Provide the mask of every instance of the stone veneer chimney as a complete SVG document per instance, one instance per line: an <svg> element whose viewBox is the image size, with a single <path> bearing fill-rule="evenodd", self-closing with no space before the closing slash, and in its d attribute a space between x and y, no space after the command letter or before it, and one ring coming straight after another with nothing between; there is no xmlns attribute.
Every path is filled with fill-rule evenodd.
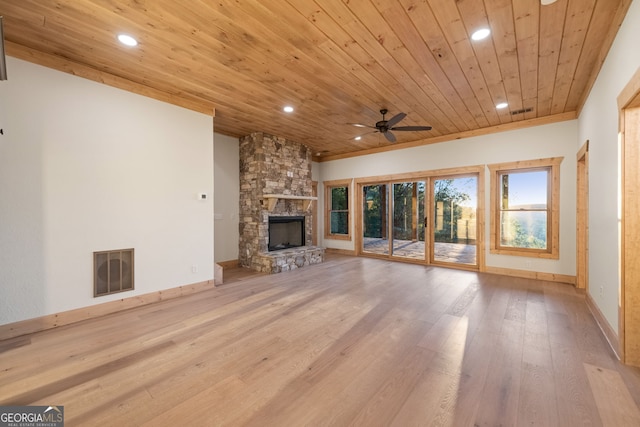
<svg viewBox="0 0 640 427"><path fill-rule="evenodd" d="M269 216L305 216L305 244L310 246L312 239L312 213L305 209L306 203L302 200L279 199L271 211L267 208L269 204L263 195L280 194L295 196L312 196L311 163L311 151L305 145L282 138L258 132L240 138L239 155L240 159L239 258L240 265L259 271L274 273L323 261L324 249L306 246L299 249L268 252L268 224Z"/></svg>

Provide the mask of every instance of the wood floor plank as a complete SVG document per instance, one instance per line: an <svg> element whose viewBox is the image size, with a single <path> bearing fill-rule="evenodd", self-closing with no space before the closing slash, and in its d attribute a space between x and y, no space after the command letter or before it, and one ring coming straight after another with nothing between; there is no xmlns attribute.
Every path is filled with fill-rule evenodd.
<svg viewBox="0 0 640 427"><path fill-rule="evenodd" d="M211 402L214 401L221 407L234 404L236 397L246 392L246 385L240 379L235 376L230 376L193 396L183 401L179 404L141 424L143 426L148 426L171 425L175 426L182 425L222 425L223 420L224 411L218 411L211 407Z"/></svg>
<svg viewBox="0 0 640 427"><path fill-rule="evenodd" d="M448 373L434 369L428 369L418 378L418 382L409 395L402 406L395 415L390 425L396 427L424 426L429 425L434 421L433 416L441 405L442 397L447 395L448 391L456 388L459 380L458 375Z"/></svg>
<svg viewBox="0 0 640 427"><path fill-rule="evenodd" d="M619 426L636 426L640 425L640 413L637 402L634 401L618 372L585 363L584 368L587 374L588 379L595 398L596 405L604 426L608 427Z"/></svg>
<svg viewBox="0 0 640 427"><path fill-rule="evenodd" d="M513 320L525 323L526 307L526 298L527 294L526 290L516 286L510 294L509 304L507 310L505 314L505 319Z"/></svg>
<svg viewBox="0 0 640 427"><path fill-rule="evenodd" d="M558 426L558 412L557 407L554 381L552 371L545 364L527 363L523 363L522 369L522 373L517 425L533 425Z"/></svg>
<svg viewBox="0 0 640 427"><path fill-rule="evenodd" d="M576 347L569 343L564 345L555 345L551 347L554 378L556 386L556 390L559 425L563 426L573 422L578 422L586 426L600 426L602 423L593 394L590 389L589 378L585 378L582 365L574 362L579 359Z"/></svg>
<svg viewBox="0 0 640 427"><path fill-rule="evenodd" d="M311 425L368 425L357 422L359 413L372 402L383 396L389 397L385 406L387 413L395 405L401 405L396 399L401 399L404 394L410 391L413 383L402 381L404 369L411 369L406 365L412 363L408 358L411 348L417 353L414 358L415 363L425 366L426 361L420 358L431 354L415 346L416 341L427 327L427 323L421 322L416 326L415 321L399 317L391 339L395 344L383 350L362 348L361 356L354 354L352 360L360 366L365 361L363 369L354 369L353 379L340 391L335 394L333 398L332 410L328 412L323 410L315 411L315 416L309 420ZM388 396L389 388L395 388L393 396ZM373 359L367 364L366 361L369 354L373 355ZM416 368L415 364L411 365Z"/></svg>
<svg viewBox="0 0 640 427"><path fill-rule="evenodd" d="M320 363L314 368L312 363L308 370L295 378L277 399L278 405L268 405L253 417L249 425L262 425L266 422L272 425L293 425L297 423L312 425L353 412L354 400L372 395L385 379L384 373L396 366L399 358L402 354L399 349L417 341L420 329L413 329L401 315L399 311L391 309L384 316L376 319L376 326L355 341L337 341L326 352L319 356ZM328 405L332 407L331 414L321 409ZM314 402L313 406L300 404L301 401ZM359 390L354 398L353 389ZM286 405L287 410L280 405Z"/></svg>
<svg viewBox="0 0 640 427"><path fill-rule="evenodd" d="M484 401L492 402L489 404L479 405L475 418L474 425L483 426L517 426L517 420L522 370L522 360L524 341L524 324L516 321L505 319L502 326L488 370L490 370L481 393Z"/></svg>
<svg viewBox="0 0 640 427"><path fill-rule="evenodd" d="M606 341L595 320L587 307L583 296L575 296L573 297L565 296L562 300L566 308L573 332L573 337L577 346L580 350L580 357L583 362L610 369L615 370L618 363L617 359Z"/></svg>
<svg viewBox="0 0 640 427"><path fill-rule="evenodd" d="M418 345L426 349L437 351L441 348L455 330L458 324L461 322L461 318L453 315L443 314L438 321L434 324L420 341Z"/></svg>
<svg viewBox="0 0 640 427"><path fill-rule="evenodd" d="M541 292L528 292L525 307L525 318L524 345L521 386L518 414L518 425L538 424L547 426L555 426L559 425L558 417L557 388L553 371L545 303L541 299Z"/></svg>
<svg viewBox="0 0 640 427"><path fill-rule="evenodd" d="M498 335L492 331L486 330L475 335L473 341L465 348L461 364L460 375L456 390L450 399L443 400L439 409L434 415L434 419L441 425L461 426L472 425L475 418L483 397L478 391L483 389L490 374L489 367L498 339Z"/></svg>
<svg viewBox="0 0 640 427"><path fill-rule="evenodd" d="M172 425L219 425L240 426L325 425L466 426L531 425L558 426L639 425L640 369L620 365L603 338L580 293L567 285L443 268L391 262L378 259L330 255L324 263L272 276L242 272L225 275L225 284L209 290L9 340L0 341L0 405L21 404L64 405L67 424L85 426Z"/></svg>
<svg viewBox="0 0 640 427"><path fill-rule="evenodd" d="M350 421L351 425L371 426L376 425L390 425L410 394L414 389L419 379L417 373L427 370L435 353L419 347L415 347L399 361L397 369L374 394L364 403L356 416Z"/></svg>

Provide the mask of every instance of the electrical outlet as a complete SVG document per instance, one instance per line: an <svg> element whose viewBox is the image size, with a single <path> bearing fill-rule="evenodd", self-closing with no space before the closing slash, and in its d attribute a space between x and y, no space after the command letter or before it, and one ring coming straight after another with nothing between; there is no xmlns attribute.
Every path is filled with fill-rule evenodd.
<svg viewBox="0 0 640 427"><path fill-rule="evenodd" d="M530 269L531 267L532 269L532 261L525 261L525 267Z"/></svg>
<svg viewBox="0 0 640 427"><path fill-rule="evenodd" d="M191 268L191 272L193 273L197 273L198 271L198 266L196 265L192 265Z"/></svg>
<svg viewBox="0 0 640 427"><path fill-rule="evenodd" d="M603 297L603 286L600 286L599 289L599 296L602 297Z"/></svg>

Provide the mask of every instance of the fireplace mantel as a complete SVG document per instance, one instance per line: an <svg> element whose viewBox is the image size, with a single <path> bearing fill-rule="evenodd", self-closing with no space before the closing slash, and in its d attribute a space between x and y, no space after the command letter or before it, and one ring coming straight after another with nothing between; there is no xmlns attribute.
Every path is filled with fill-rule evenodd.
<svg viewBox="0 0 640 427"><path fill-rule="evenodd" d="M313 196L300 196L280 194L264 194L263 198L268 200L267 210L272 211L276 204L279 199L300 200L305 200L304 210L309 210L312 202L318 199L317 197Z"/></svg>

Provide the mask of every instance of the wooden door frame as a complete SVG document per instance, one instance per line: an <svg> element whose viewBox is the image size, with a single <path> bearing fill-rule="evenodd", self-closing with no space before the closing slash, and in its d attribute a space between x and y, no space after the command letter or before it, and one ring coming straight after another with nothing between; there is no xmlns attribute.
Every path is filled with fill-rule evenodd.
<svg viewBox="0 0 640 427"><path fill-rule="evenodd" d="M577 154L577 182L576 213L576 287L579 289L585 289L588 293L588 245L589 241L588 234L589 201L588 194L589 190L588 173L588 155L589 141L587 140L580 149Z"/></svg>
<svg viewBox="0 0 640 427"><path fill-rule="evenodd" d="M318 204L317 200L318 192L318 181L312 181L312 196L316 197L316 199L312 201L311 205L312 221L312 245L316 246L319 244L318 235Z"/></svg>
<svg viewBox="0 0 640 427"><path fill-rule="evenodd" d="M620 269L619 324L618 333L620 358L623 363L635 366L640 366L640 263L638 259L640 252L640 198L638 194L640 190L640 172L637 164L640 158L640 69L638 69L617 98L619 114L619 132L621 152L620 166L621 170L621 201L622 211L620 227Z"/></svg>

